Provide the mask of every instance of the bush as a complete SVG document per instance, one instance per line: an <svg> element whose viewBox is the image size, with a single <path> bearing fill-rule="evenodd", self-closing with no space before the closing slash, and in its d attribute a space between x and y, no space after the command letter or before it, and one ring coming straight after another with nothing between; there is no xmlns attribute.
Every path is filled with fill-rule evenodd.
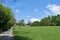
<svg viewBox="0 0 60 40"><path fill-rule="evenodd" d="M7 7L3 6L0 4L0 29L4 30L5 31L6 30L14 24L16 22L12 19L14 19L11 9Z"/></svg>

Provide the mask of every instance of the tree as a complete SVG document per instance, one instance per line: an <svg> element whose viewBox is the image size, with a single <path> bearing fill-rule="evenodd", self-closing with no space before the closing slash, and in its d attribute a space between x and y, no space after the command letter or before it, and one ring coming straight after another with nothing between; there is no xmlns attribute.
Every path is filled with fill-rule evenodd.
<svg viewBox="0 0 60 40"><path fill-rule="evenodd" d="M38 21L36 21L32 23L31 26L40 26L40 22Z"/></svg>
<svg viewBox="0 0 60 40"><path fill-rule="evenodd" d="M10 21L8 22L8 26L10 27L7 28L10 28L16 24L16 22L15 18L14 18L10 19Z"/></svg>
<svg viewBox="0 0 60 40"><path fill-rule="evenodd" d="M18 23L19 26L24 26L25 24L24 20L22 19L23 20L19 20Z"/></svg>
<svg viewBox="0 0 60 40"><path fill-rule="evenodd" d="M41 20L41 25L44 26L60 26L60 15L55 16L49 17L48 15L48 17Z"/></svg>
<svg viewBox="0 0 60 40"><path fill-rule="evenodd" d="M60 15L57 15L56 21L56 25L59 26L60 26Z"/></svg>
<svg viewBox="0 0 60 40"><path fill-rule="evenodd" d="M60 26L60 15L56 15L58 16L52 16L51 25L56 26Z"/></svg>
<svg viewBox="0 0 60 40"><path fill-rule="evenodd" d="M0 4L0 29L5 30L6 30L11 26L15 23L12 24L12 19L14 19L13 14L10 8L3 6ZM14 20L14 22L15 22L15 21Z"/></svg>
<svg viewBox="0 0 60 40"><path fill-rule="evenodd" d="M39 21L32 22L34 23L28 23L32 26L60 26L60 15L56 15L58 16L50 16L52 17L49 16L42 19L41 19L40 23Z"/></svg>
<svg viewBox="0 0 60 40"><path fill-rule="evenodd" d="M50 17L49 15L47 18L42 19L40 23L41 23L41 26L50 26L51 22Z"/></svg>

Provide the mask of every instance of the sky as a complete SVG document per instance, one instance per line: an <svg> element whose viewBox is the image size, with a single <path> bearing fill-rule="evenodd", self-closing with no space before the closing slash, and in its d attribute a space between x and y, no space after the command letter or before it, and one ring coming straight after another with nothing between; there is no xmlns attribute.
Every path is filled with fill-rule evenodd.
<svg viewBox="0 0 60 40"><path fill-rule="evenodd" d="M60 0L16 0L16 2L15 2L12 0L5 0L3 4L4 5L10 7L13 13L16 20L18 21L22 19L24 19L26 23L29 19L31 22L37 21L41 21L41 19L44 19L42 18L50 16L59 15L60 13Z"/></svg>

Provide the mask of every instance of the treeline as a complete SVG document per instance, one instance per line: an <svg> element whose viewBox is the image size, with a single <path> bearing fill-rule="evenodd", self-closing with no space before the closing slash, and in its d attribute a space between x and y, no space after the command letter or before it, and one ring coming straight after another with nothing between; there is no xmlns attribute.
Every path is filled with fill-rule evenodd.
<svg viewBox="0 0 60 40"><path fill-rule="evenodd" d="M30 22L28 22L28 25L33 26L60 26L60 15L56 15L58 16L50 16L52 17L49 16L42 19L40 20L42 21L36 21L32 23Z"/></svg>
<svg viewBox="0 0 60 40"><path fill-rule="evenodd" d="M17 25L22 26L28 25L33 26L60 26L60 15L56 15L58 16L50 16L52 17L49 16L42 19L40 20L42 21L34 21L32 24L31 21L28 21L28 23L26 25L23 19L18 21L18 23L16 23Z"/></svg>

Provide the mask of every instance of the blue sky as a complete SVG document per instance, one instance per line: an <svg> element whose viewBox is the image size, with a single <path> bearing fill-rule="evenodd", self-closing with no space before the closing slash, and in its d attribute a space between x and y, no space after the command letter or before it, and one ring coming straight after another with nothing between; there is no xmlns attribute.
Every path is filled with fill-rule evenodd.
<svg viewBox="0 0 60 40"><path fill-rule="evenodd" d="M11 8L14 14L14 16L16 19L18 21L22 19L24 19L26 23L29 19L31 22L35 21L39 21L43 18L49 16L47 15L53 16L51 15L56 15L60 14L60 0L16 0L15 4L13 1L14 0L4 0L6 1L2 4Z"/></svg>

